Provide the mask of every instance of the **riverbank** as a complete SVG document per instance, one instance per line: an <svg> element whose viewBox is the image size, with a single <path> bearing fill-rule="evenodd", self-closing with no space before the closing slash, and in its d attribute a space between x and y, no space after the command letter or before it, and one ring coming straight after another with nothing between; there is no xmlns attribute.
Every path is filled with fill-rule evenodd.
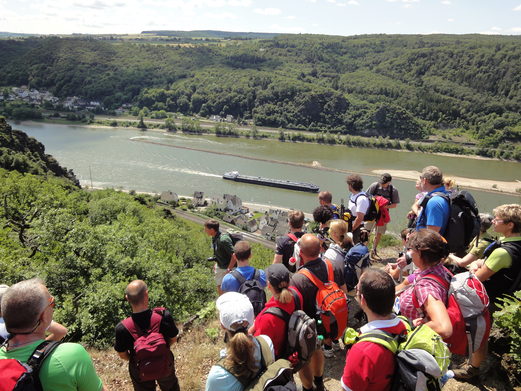
<svg viewBox="0 0 521 391"><path fill-rule="evenodd" d="M313 143L334 146L343 146L359 148L390 150L404 152L416 152L432 154L440 156L461 157L472 159L519 162L521 158L511 152L502 154L506 151L488 148L484 149L445 140L417 141L391 139L379 137L367 137L356 135L331 134L327 132L314 132L302 130L280 129L244 125L238 126L231 123L223 123L197 119L192 119L197 122L200 131L192 134L216 134L214 129L217 125L231 128L221 133L219 137L239 137L276 140L283 142L292 142ZM157 119L148 119L144 122L151 127L142 130L136 126L139 120L127 117L106 117L100 119L96 117L93 123L85 124L72 121L55 121L47 119L32 122L44 122L87 126L95 128L108 128L112 129L120 127L127 129L162 132L167 133L165 121ZM184 124L179 120L173 121L179 131Z"/></svg>

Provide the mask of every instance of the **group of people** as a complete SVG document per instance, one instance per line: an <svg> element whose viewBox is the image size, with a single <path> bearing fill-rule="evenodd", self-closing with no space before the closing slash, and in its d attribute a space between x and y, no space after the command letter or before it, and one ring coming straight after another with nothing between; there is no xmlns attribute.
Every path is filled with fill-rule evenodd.
<svg viewBox="0 0 521 391"><path fill-rule="evenodd" d="M312 213L319 227L316 233L306 233L304 212L295 210L288 213L288 233L278 238L273 263L264 271L250 265L252 254L251 244L244 240L234 241L230 235L221 231L218 221L208 220L203 228L212 239L214 273L218 294L216 305L224 335L225 347L217 364L211 367L206 383L206 391L243 390L263 371L265 362L288 357L287 321L272 311L275 307L288 315L300 309L318 324L317 295L323 284L335 284L348 303L353 300L365 315L365 323L358 331L363 334L379 329L396 336L407 333L406 323L395 314L403 315L414 325L425 324L446 340L453 334L453 328L447 309L449 289L438 280L449 282L453 276L446 267L470 269L486 288L491 302L484 341L462 365L453 369L456 379L470 379L480 374L480 365L486 357L490 317L500 296L519 288L521 269L521 206L516 204L504 205L495 208L492 215L481 214L481 232L470 245L467 254L450 255L445 233L448 227L451 207L442 173L436 166L423 168L418 187L421 193L411 208L416 220L416 226L402 231L404 253L385 268L378 261L377 245L390 219L388 211L400 202L398 190L392 186L390 174L384 174L364 192L361 176L347 176L347 186L351 193L347 211L333 204L331 192L319 193L319 207ZM38 352L45 358L39 372L39 379L44 390L104 390L88 354L81 345L74 343L53 344L45 341L59 341L68 330L52 320L55 302L42 280L30 279L8 287L0 285L0 339L6 341L0 349L0 359L13 358L25 363ZM150 308L148 288L144 281L134 280L126 287L125 297L131 307L131 315L116 325L114 348L121 358L129 361L129 373L135 390L154 390L157 383L162 390L180 390L170 345L177 340L179 331L169 310L165 308ZM343 390L389 390L396 367L394 353L382 345L365 339L349 347L341 380ZM324 361L342 347L337 335L325 328L316 348L298 368L303 391L324 390ZM366 264L358 274L349 275L346 265L351 256L366 253L373 261L372 267ZM378 219L368 222L366 217L376 196L380 202ZM374 229L373 249L368 250L369 234ZM245 289L256 292L256 297L245 293ZM265 288L271 298L266 301ZM486 232L492 226L495 234Z"/></svg>
<svg viewBox="0 0 521 391"><path fill-rule="evenodd" d="M383 263L375 264L380 258L377 252L378 243L390 219L388 211L400 202L398 191L391 183L391 175L384 174L364 192L361 176L349 175L346 182L351 195L346 213L332 203L331 192L319 193L320 206L312 214L319 226L315 233L305 233L303 211L290 211L288 215L288 234L278 238L273 262L259 280L274 295L264 308L277 306L290 313L300 308L309 316L318 320L316 298L317 286L305 270L324 283L334 281L347 296L353 296L365 314L367 323L360 328L361 334L377 329L399 335L407 332L404 322L395 315L405 316L414 326L425 324L446 341L454 332L447 309L449 298L449 284L455 272L469 270L485 285L491 305L486 314L487 323L483 342L467 360L452 370L456 379L472 379L480 374L479 366L487 356L487 343L492 313L499 297L520 288L521 264L521 206L517 204L503 205L495 208L492 215L480 213L481 230L478 236L470 243L467 254L450 254L449 244L444 236L448 230L451 208L450 193L455 192L453 180L444 180L441 170L433 165L423 168L417 188L421 191L411 207L416 226L402 230L404 250L395 261L384 267ZM225 281L234 277L226 269L220 288L224 294L217 301L222 326L226 331L227 348L222 353L223 360L231 360L237 367L216 365L210 370L206 390L243 389L244 385L234 374L245 362L236 359L238 345L229 342L236 336L248 342L252 350L249 376L255 377L260 370L258 337L262 336L273 349L273 357L277 359L284 350L286 327L281 319L263 310L257 315L246 316L239 306L220 304L242 299L246 308L248 300L239 293L238 284L232 287ZM341 382L344 390L389 390L395 369L394 354L381 345L368 341L359 341L348 350L345 367ZM299 371L303 390L323 390L324 359L332 355L331 351L340 348L335 339L325 337L311 358ZM373 265L364 269L353 287L346 284L346 253L355 247L368 245L367 235L372 229L376 233L370 253ZM368 221L364 218L370 208L371 196L382 198L377 221ZM229 261L222 263L230 265L234 246L229 242ZM250 270L242 274L247 278L254 278L249 265ZM328 262L333 268L333 275L328 274ZM231 323L224 324L222 318L233 319ZM495 234L487 233L492 225Z"/></svg>

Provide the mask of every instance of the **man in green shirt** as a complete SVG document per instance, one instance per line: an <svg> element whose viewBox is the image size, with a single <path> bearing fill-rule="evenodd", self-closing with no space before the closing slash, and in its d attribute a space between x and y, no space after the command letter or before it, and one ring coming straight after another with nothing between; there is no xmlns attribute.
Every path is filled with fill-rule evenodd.
<svg viewBox="0 0 521 391"><path fill-rule="evenodd" d="M205 222L204 229L205 233L211 237L212 237L212 246L214 254L213 260L215 261L214 270L215 278L215 282L217 286L217 290L219 295L223 293L221 286L224 276L232 270L236 263L236 259L234 255L233 244L230 235L221 233L219 229L220 225L218 221L214 220L209 220Z"/></svg>
<svg viewBox="0 0 521 391"><path fill-rule="evenodd" d="M17 283L9 288L3 295L1 304L3 316L7 330L12 336L7 345L0 349L0 359L16 359L26 363L38 345L45 340L45 332L51 323L54 311L55 301L41 280L37 279L32 279ZM74 343L62 343L55 348L45 360L40 368L39 377L44 391L104 391L104 387L94 368L93 363L89 355L81 345ZM0 374L0 382L2 382L2 374Z"/></svg>

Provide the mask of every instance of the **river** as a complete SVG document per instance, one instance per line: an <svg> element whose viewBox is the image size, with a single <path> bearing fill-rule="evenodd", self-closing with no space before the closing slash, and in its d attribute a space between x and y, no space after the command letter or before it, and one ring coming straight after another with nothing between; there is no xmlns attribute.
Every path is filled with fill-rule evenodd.
<svg viewBox="0 0 521 391"><path fill-rule="evenodd" d="M214 136L191 136L150 131L146 132L121 128L98 128L83 126L28 122L12 123L13 128L22 130L45 145L47 153L52 154L62 165L72 169L83 185L98 187L106 187L147 192L159 192L168 190L185 195L192 195L194 191L203 191L206 197L214 197L226 193L238 195L243 201L300 209L310 213L317 205L316 194L306 193L226 181L222 179L222 174L227 171L236 170L243 174L310 182L332 192L335 203L340 204L340 199L348 197L345 180L346 173L320 170L295 164L310 164L315 161L323 167L362 173L365 187L378 179L373 170L421 170L424 166L433 165L439 166L446 175L503 181L521 180L521 163L473 159L412 152L391 151L297 143L283 143L273 140L254 140L242 138L218 138ZM413 181L394 178L393 184L400 192L401 204L391 212L391 230L397 232L405 223L405 216L416 193ZM494 207L506 203L521 203L521 196L486 192L473 189L472 193L477 200L480 210L491 212ZM234 155L221 155L217 152L226 152ZM159 144L139 142L145 140Z"/></svg>

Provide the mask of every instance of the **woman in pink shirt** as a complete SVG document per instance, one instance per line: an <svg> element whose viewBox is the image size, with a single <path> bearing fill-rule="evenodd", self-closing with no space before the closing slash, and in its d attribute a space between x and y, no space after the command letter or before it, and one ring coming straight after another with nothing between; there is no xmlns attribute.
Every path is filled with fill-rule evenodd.
<svg viewBox="0 0 521 391"><path fill-rule="evenodd" d="M407 241L407 250L413 262L418 268L409 281L405 280L404 285L396 287L398 292L405 287L399 298L399 308L400 314L405 316L412 320L415 325L422 323L426 324L440 335L444 340L452 335L452 325L446 307L449 292L439 282L427 277L431 274L450 281L451 275L443 265L443 261L449 254L448 246L444 238L436 232L428 229L423 229L411 234Z"/></svg>

